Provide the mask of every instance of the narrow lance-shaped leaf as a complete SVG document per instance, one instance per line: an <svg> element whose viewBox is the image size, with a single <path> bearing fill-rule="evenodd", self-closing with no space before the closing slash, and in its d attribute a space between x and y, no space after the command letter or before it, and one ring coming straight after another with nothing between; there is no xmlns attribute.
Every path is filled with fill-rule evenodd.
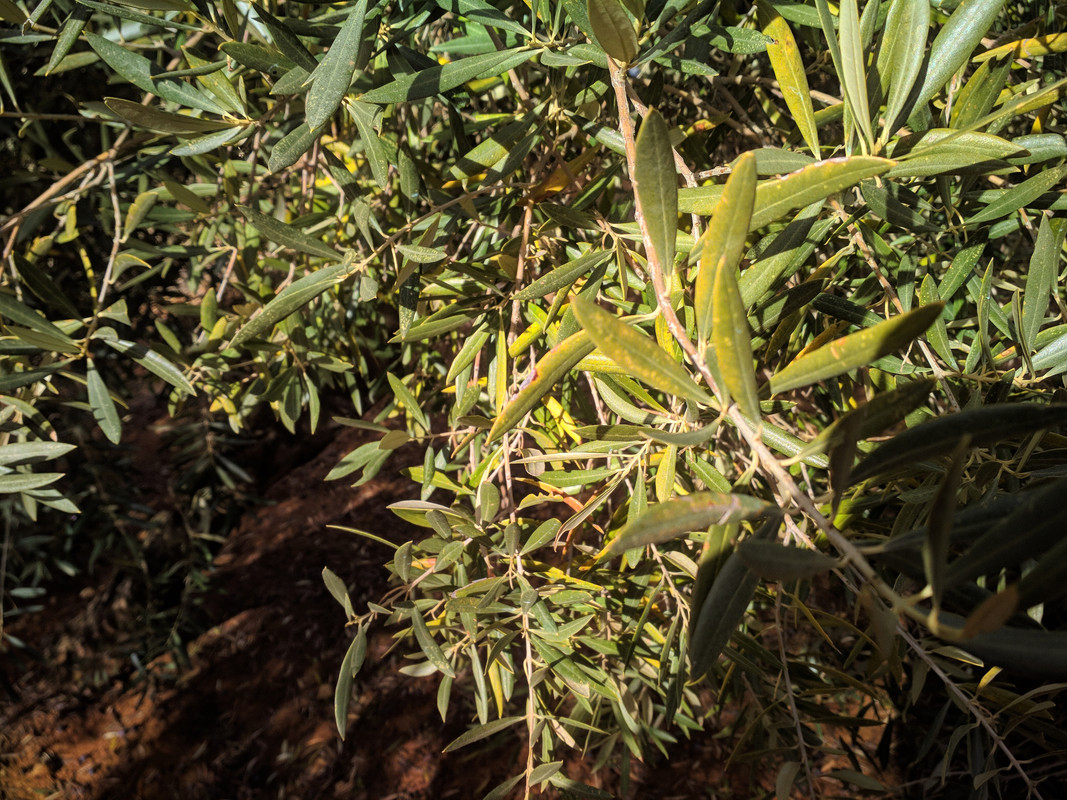
<svg viewBox="0 0 1067 800"><path fill-rule="evenodd" d="M858 126L868 151L872 150L874 138L870 122L869 103L868 99L864 49L862 45L858 9L856 0L842 0L840 7L839 37L840 41L842 80L853 118Z"/></svg>
<svg viewBox="0 0 1067 800"><path fill-rule="evenodd" d="M1037 336L1044 322L1051 295L1055 289L1062 248L1067 230L1067 220L1059 219L1052 220L1047 216L1042 216L1037 239L1030 262L1024 292L1022 315L1022 332L1023 346L1028 353L1034 349Z"/></svg>
<svg viewBox="0 0 1067 800"><path fill-rule="evenodd" d="M87 371L87 378L88 400L95 419L101 430L111 443L118 444L121 438L121 422L114 402L103 379L98 372L92 359L86 361Z"/></svg>
<svg viewBox="0 0 1067 800"><path fill-rule="evenodd" d="M787 106L806 143L817 158L819 151L817 128L804 66L796 41L788 24L770 3L760 0L758 6L760 25L763 33L775 41L767 45L767 53Z"/></svg>
<svg viewBox="0 0 1067 800"><path fill-rule="evenodd" d="M356 59L361 43L368 0L359 0L353 8L327 53L308 80L312 82L306 105L306 122L311 129L318 129L331 117L340 105L352 80L356 66Z"/></svg>
<svg viewBox="0 0 1067 800"><path fill-rule="evenodd" d="M78 345L59 328L37 311L30 308L6 293L0 291L0 315L10 321L47 335L61 345L64 352L79 352Z"/></svg>
<svg viewBox="0 0 1067 800"><path fill-rule="evenodd" d="M667 278L672 274L677 234L678 196L677 179L668 126L661 114L655 109L651 109L642 124L636 140L636 158L634 172L635 191L650 239L649 244L662 271Z"/></svg>
<svg viewBox="0 0 1067 800"><path fill-rule="evenodd" d="M716 273L713 298L712 342L720 375L730 396L744 414L754 419L759 419L760 411L751 344L751 334L738 287L734 269L721 261Z"/></svg>
<svg viewBox="0 0 1067 800"><path fill-rule="evenodd" d="M763 182L757 186L753 213L749 229L756 230L786 215L789 211L821 201L862 181L883 174L892 168L896 162L886 159L867 156L829 159L813 164L782 178ZM693 189L682 189L679 193L679 208L683 213L712 214L722 193L721 187L701 187Z"/></svg>
<svg viewBox="0 0 1067 800"><path fill-rule="evenodd" d="M941 312L944 304L938 303L920 307L908 313L892 318L872 327L836 340L794 361L770 379L770 391L774 394L820 381L869 364L883 356L901 349L906 346L930 326Z"/></svg>
<svg viewBox="0 0 1067 800"><path fill-rule="evenodd" d="M738 545L737 551L745 565L759 578L772 581L788 582L810 578L834 568L837 564L837 559L816 550L785 546L777 542L753 538L747 538Z"/></svg>
<svg viewBox="0 0 1067 800"><path fill-rule="evenodd" d="M973 446L984 446L1046 428L1056 428L1067 424L1067 405L1046 406L1034 403L1015 403L1010 405L988 406L964 411L928 421L900 433L874 450L854 471L851 479L853 484L881 474L891 472L905 465L951 453L963 435L970 435Z"/></svg>
<svg viewBox="0 0 1067 800"><path fill-rule="evenodd" d="M315 239L296 227L246 206L238 205L238 210L259 232L269 239L303 253L328 258L336 258L338 254L330 247L319 240Z"/></svg>
<svg viewBox="0 0 1067 800"><path fill-rule="evenodd" d="M701 492L653 506L635 519L627 523L612 542L605 554L616 555L629 549L668 541L686 533L705 530L712 525L721 525L757 517L767 512L768 507L761 501L749 496L714 492Z"/></svg>
<svg viewBox="0 0 1067 800"><path fill-rule="evenodd" d="M419 609L413 606L410 610L410 618L415 636L420 648L432 665L445 675L454 678L455 673L440 647L429 630Z"/></svg>
<svg viewBox="0 0 1067 800"><path fill-rule="evenodd" d="M347 714L351 698L353 680L358 673L364 661L367 649L367 641L365 629L361 624L343 659L335 690L335 720L341 740L345 738L347 723Z"/></svg>
<svg viewBox="0 0 1067 800"><path fill-rule="evenodd" d="M888 89L884 128L879 138L882 143L887 142L898 126L898 120L905 111L905 106L921 70L930 21L930 5L928 0L893 0L886 21L877 63L879 78L883 93Z"/></svg>
<svg viewBox="0 0 1067 800"><path fill-rule="evenodd" d="M359 270L357 265L342 263L316 271L296 281L281 292L264 307L262 311L247 322L236 334L228 347L238 347L248 341L269 333L276 324L298 310L329 289L339 284Z"/></svg>
<svg viewBox="0 0 1067 800"><path fill-rule="evenodd" d="M638 41L635 29L620 0L588 0L587 7L588 18L596 41L609 56L625 64L633 60L638 51Z"/></svg>
<svg viewBox="0 0 1067 800"><path fill-rule="evenodd" d="M494 442L518 424L522 419L553 386L584 357L593 351L595 345L586 331L580 331L567 338L550 351L537 362L531 376L523 387L507 404L494 422L488 436L488 442Z"/></svg>
<svg viewBox="0 0 1067 800"><path fill-rule="evenodd" d="M750 152L744 154L736 163L719 200L707 230L702 238L703 242L694 290L694 304L699 341L708 342L712 321L712 298L717 267L721 261L723 268L734 271L740 262L753 211L757 182L756 157Z"/></svg>
<svg viewBox="0 0 1067 800"><path fill-rule="evenodd" d="M712 398L694 382L689 373L666 353L655 341L584 298L576 297L572 302L575 316L599 349L632 376L657 389L699 404L708 405L712 403Z"/></svg>
<svg viewBox="0 0 1067 800"><path fill-rule="evenodd" d="M930 49L924 81L917 93L915 105L920 106L932 99L958 69L966 63L973 50L987 33L1006 0L968 0L959 5L937 35Z"/></svg>
<svg viewBox="0 0 1067 800"><path fill-rule="evenodd" d="M159 377L184 394L195 395L195 389L179 368L164 357L150 349L145 345L120 339L103 338L105 342L111 347L121 353L128 356L145 369Z"/></svg>
<svg viewBox="0 0 1067 800"><path fill-rule="evenodd" d="M940 610L942 597L945 586L945 579L953 520L956 509L959 486L971 441L970 435L965 434L956 445L949 468L946 473L931 506L930 515L927 527L928 534L923 546L923 563L927 581L931 589L933 605L935 612Z"/></svg>
<svg viewBox="0 0 1067 800"><path fill-rule="evenodd" d="M517 48L468 57L460 60L399 77L389 83L365 93L359 99L365 102L382 104L418 100L454 89L469 81L506 72L533 58L539 51L527 48Z"/></svg>
<svg viewBox="0 0 1067 800"><path fill-rule="evenodd" d="M987 206L967 220L968 226L995 220L1013 213L1027 205L1055 187L1067 176L1067 164L1043 170L1032 177L1006 191Z"/></svg>

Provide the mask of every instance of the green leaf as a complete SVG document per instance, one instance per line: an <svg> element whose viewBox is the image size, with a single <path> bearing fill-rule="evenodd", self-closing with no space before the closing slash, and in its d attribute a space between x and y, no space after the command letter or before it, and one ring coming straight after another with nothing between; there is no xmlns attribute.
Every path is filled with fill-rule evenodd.
<svg viewBox="0 0 1067 800"><path fill-rule="evenodd" d="M81 351L76 343L60 329L35 310L30 308L6 293L0 291L0 316L6 317L10 321L46 335L55 341L56 349L62 352L75 353Z"/></svg>
<svg viewBox="0 0 1067 800"><path fill-rule="evenodd" d="M113 70L128 81L147 93L155 94L163 99L182 105L221 115L227 113L213 98L185 82L166 79L154 79L163 74L163 70L144 57L127 49L121 45L92 33L87 33L86 38L90 45Z"/></svg>
<svg viewBox="0 0 1067 800"><path fill-rule="evenodd" d="M738 544L737 552L745 566L760 579L785 583L800 580L805 580L834 568L838 563L836 559L819 551L786 546L777 542L753 538L748 538Z"/></svg>
<svg viewBox="0 0 1067 800"><path fill-rule="evenodd" d="M588 18L596 41L605 52L617 61L627 64L633 60L639 49L638 40L633 23L619 0L588 0L587 7Z"/></svg>
<svg viewBox="0 0 1067 800"><path fill-rule="evenodd" d="M879 140L886 143L909 111L906 104L921 70L930 23L930 5L928 0L892 0L886 20L877 62L877 69L883 94L888 89L884 127Z"/></svg>
<svg viewBox="0 0 1067 800"><path fill-rule="evenodd" d="M695 627L691 630L689 653L691 664L691 679L697 680L710 670L743 620L744 615L754 596L759 580L757 576L749 570L736 550L729 555L713 582L695 619Z"/></svg>
<svg viewBox="0 0 1067 800"><path fill-rule="evenodd" d="M968 61L973 50L987 33L1004 4L1004 0L968 0L960 4L939 32L930 48L924 80L917 93L914 106L919 107L925 104L936 95L958 69ZM915 42L910 42L911 47L917 46Z"/></svg>
<svg viewBox="0 0 1067 800"><path fill-rule="evenodd" d="M147 106L119 98L110 97L105 99L105 105L116 114L135 125L152 130L166 133L187 134L201 133L234 127L232 123L197 118L187 115L168 112L151 106Z"/></svg>
<svg viewBox="0 0 1067 800"><path fill-rule="evenodd" d="M771 395L817 382L869 364L883 356L900 350L925 331L941 313L944 305L940 303L917 308L910 312L884 321L872 327L833 341L795 360L769 380Z"/></svg>
<svg viewBox="0 0 1067 800"><path fill-rule="evenodd" d="M864 50L861 39L859 13L856 0L841 0L840 9L839 34L841 57L841 77L845 95L852 113L852 118L858 126L868 149L872 149L874 139L870 118Z"/></svg>
<svg viewBox="0 0 1067 800"><path fill-rule="evenodd" d="M62 291L58 285L40 265L29 261L18 253L13 253L12 258L23 286L39 299L53 309L62 313L73 319L78 319L80 315L72 300ZM0 303L7 296L0 294ZM124 230L128 230L129 224L124 225ZM4 313L0 308L0 314Z"/></svg>
<svg viewBox="0 0 1067 800"><path fill-rule="evenodd" d="M92 359L87 359L87 377L88 399L94 417L101 430L111 443L118 444L121 438L121 422L115 405L103 379L98 372Z"/></svg>
<svg viewBox="0 0 1067 800"><path fill-rule="evenodd" d="M483 725L476 726L457 737L444 747L442 752L446 753L454 751L473 743L489 737L524 720L524 716L513 716L495 720Z"/></svg>
<svg viewBox="0 0 1067 800"><path fill-rule="evenodd" d="M121 353L130 357L138 364L150 372L156 375L184 394L195 395L195 389L179 368L163 356L144 345L121 339L103 338L106 344Z"/></svg>
<svg viewBox="0 0 1067 800"><path fill-rule="evenodd" d="M1067 632L1005 627L995 631L974 636L965 643L966 650L982 659L987 666L995 665L1003 667L1019 674L1051 681L1060 681L1067 670ZM950 614L941 614L941 624L962 628L965 622L963 618Z"/></svg>
<svg viewBox="0 0 1067 800"><path fill-rule="evenodd" d="M58 442L17 442L0 445L0 465L8 467L56 459L76 449L75 445Z"/></svg>
<svg viewBox="0 0 1067 800"><path fill-rule="evenodd" d="M606 551L606 555L617 555L633 547L638 547L665 542L687 533L706 530L709 526L755 518L767 512L768 506L761 501L750 496L715 492L700 492L685 497L654 505L635 519L627 522Z"/></svg>
<svg viewBox="0 0 1067 800"><path fill-rule="evenodd" d="M365 629L360 625L342 661L336 686L334 703L335 711L335 720L341 740L345 738L347 723L347 714L351 698L351 692L353 681L360 669L365 658L367 647L367 641Z"/></svg>
<svg viewBox="0 0 1067 800"><path fill-rule="evenodd" d="M733 268L720 261L716 274L713 295L713 312L711 342L714 348L716 362L726 390L744 414L754 419L760 419L760 410L751 343L751 334Z"/></svg>
<svg viewBox="0 0 1067 800"><path fill-rule="evenodd" d="M250 128L242 126L237 126L198 137L172 149L170 154L180 157L200 155L210 152L241 137L250 133Z"/></svg>
<svg viewBox="0 0 1067 800"><path fill-rule="evenodd" d="M1042 216L1037 239L1030 262L1023 295L1022 328L1020 332L1023 346L1028 354L1034 350L1038 334L1043 326L1051 295L1055 292L1062 248L1067 230L1067 220Z"/></svg>
<svg viewBox="0 0 1067 800"><path fill-rule="evenodd" d="M390 373L386 373L387 380L396 398L419 425L428 432L432 429L430 423L423 410L414 396L405 384L398 378Z"/></svg>
<svg viewBox="0 0 1067 800"><path fill-rule="evenodd" d="M927 333L927 338L934 350L950 368L956 368L956 361L952 352L946 323L943 314L937 317ZM931 275L927 272L920 286L919 297L920 304L930 305L942 302L937 287Z"/></svg>
<svg viewBox="0 0 1067 800"><path fill-rule="evenodd" d="M804 66L796 41L788 24L773 6L764 0L759 0L757 5L761 31L774 41L767 45L767 53L787 106L806 143L816 157L820 155L817 128Z"/></svg>
<svg viewBox="0 0 1067 800"><path fill-rule="evenodd" d="M1002 193L991 203L966 221L968 226L995 220L1013 213L1026 206L1046 192L1050 191L1060 183L1067 174L1067 164L1056 167L1042 170L1024 182Z"/></svg>
<svg viewBox="0 0 1067 800"><path fill-rule="evenodd" d="M410 609L410 618L415 636L420 648L431 664L438 670L449 677L455 678L455 673L440 647L428 629L420 611L417 607L413 606Z"/></svg>
<svg viewBox="0 0 1067 800"><path fill-rule="evenodd" d="M630 375L655 388L698 404L709 405L714 401L694 381L686 369L673 360L655 341L583 297L575 297L571 304L577 319L599 349Z"/></svg>
<svg viewBox="0 0 1067 800"><path fill-rule="evenodd" d="M238 205L237 209L252 225L259 232L269 239L299 252L326 258L337 258L338 254L330 247L321 241L306 234L298 228L283 222L273 217L259 212L247 206Z"/></svg>
<svg viewBox="0 0 1067 800"><path fill-rule="evenodd" d="M578 278L607 262L615 255L613 251L592 251L566 264L554 268L512 296L514 301L525 302L543 297L551 293L556 292L569 286Z"/></svg>
<svg viewBox="0 0 1067 800"><path fill-rule="evenodd" d="M885 173L887 178L920 177L948 173L969 174L973 172L984 172L1009 166L1002 160L1022 152L1017 144L991 134L980 132L963 132L950 129L931 129L902 138L894 144L892 155L898 162Z"/></svg>
<svg viewBox="0 0 1067 800"><path fill-rule="evenodd" d="M47 75L52 73L69 53L80 36L91 14L88 8L83 5L78 5L73 9L64 22L55 46L43 73Z"/></svg>
<svg viewBox="0 0 1067 800"><path fill-rule="evenodd" d="M250 43L230 41L222 43L219 48L222 52L241 65L258 71L266 75L277 77L290 71L296 64L278 50L269 49L259 45Z"/></svg>
<svg viewBox="0 0 1067 800"><path fill-rule="evenodd" d="M295 33L281 21L255 3L250 3L259 18L270 31L275 45L296 65L310 73L316 70L318 63L314 57L303 44Z"/></svg>
<svg viewBox="0 0 1067 800"><path fill-rule="evenodd" d="M230 342L229 347L239 347L246 342L260 337L270 332L276 324L298 310L329 289L339 284L360 270L358 266L342 263L318 270L296 281L282 291L266 305L258 315L253 317L240 328Z"/></svg>
<svg viewBox="0 0 1067 800"><path fill-rule="evenodd" d="M309 79L311 86L306 102L306 122L311 129L318 129L328 121L339 107L352 81L356 67L356 59L363 37L363 30L367 7L367 0L358 0L331 45L325 57L316 66Z"/></svg>
<svg viewBox="0 0 1067 800"><path fill-rule="evenodd" d="M707 342L711 330L713 315L712 302L716 276L720 268L734 273L740 262L753 211L757 181L757 157L747 152L737 161L718 202L708 227L703 237L698 270L694 288L694 304L699 341Z"/></svg>
<svg viewBox="0 0 1067 800"><path fill-rule="evenodd" d="M321 131L311 129L305 125L301 124L282 138L272 149L268 161L268 168L271 173L276 173L296 163L312 146L319 137Z"/></svg>
<svg viewBox="0 0 1067 800"><path fill-rule="evenodd" d="M636 157L634 171L634 188L644 219L654 256L665 276L672 275L678 229L678 195L677 180L669 129L662 115L656 109L650 109L636 138Z"/></svg>
<svg viewBox="0 0 1067 800"><path fill-rule="evenodd" d="M533 58L537 51L527 48L517 48L469 57L400 77L359 97L362 102L384 104L422 99L450 91L469 81L502 74Z"/></svg>
<svg viewBox="0 0 1067 800"><path fill-rule="evenodd" d="M924 571L932 594L932 602L935 612L940 611L945 584L945 577L951 539L950 539L962 475L970 448L971 438L966 434L956 443L950 464L931 504L926 537L922 549Z"/></svg>
<svg viewBox="0 0 1067 800"><path fill-rule="evenodd" d="M64 473L10 473L0 475L0 494L13 494L32 491L48 486L63 477Z"/></svg>
<svg viewBox="0 0 1067 800"><path fill-rule="evenodd" d="M1046 406L1033 403L1014 403L971 409L927 421L898 434L877 448L858 465L850 478L853 484L916 462L938 457L952 452L963 436L970 434L973 446L984 446L1046 428L1057 428L1067 423L1067 405Z"/></svg>

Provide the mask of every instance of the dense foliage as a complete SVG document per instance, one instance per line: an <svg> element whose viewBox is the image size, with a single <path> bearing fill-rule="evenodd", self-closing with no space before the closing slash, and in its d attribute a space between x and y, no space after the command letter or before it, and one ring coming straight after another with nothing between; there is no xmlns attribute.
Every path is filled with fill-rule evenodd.
<svg viewBox="0 0 1067 800"><path fill-rule="evenodd" d="M6 608L24 611L71 546L70 516L92 491L72 476L76 445L98 464L107 441L121 442L124 407L144 385L165 392L187 455L190 508L243 477L223 445L265 407L290 429L319 426L324 394L350 396L353 414L340 420L377 433L338 465L330 479L369 482L401 446L418 445L423 466L406 469L422 496L392 509L425 533L403 544L360 530L390 557L395 589L377 603L354 609L343 580L323 573L355 633L336 688L340 731L373 625L392 624L412 676L438 675L440 712L474 720L448 750L521 731L528 761L492 798L548 783L581 797L603 795L565 776L564 754L574 748L617 770L625 793L630 762L700 729L715 706L738 705L736 759L774 758L779 796L837 787L881 793L870 765L895 759L921 792L966 796L1034 794L1063 781L1058 679L1067 673L1067 617L1063 614L1065 457L1067 318L1061 287L1067 222L1063 3L981 0L687 2L418 0L329 4L188 0L1 0L4 112L4 290L0 293ZM881 724L876 753L848 732ZM29 521L53 520L50 534L34 534Z"/></svg>

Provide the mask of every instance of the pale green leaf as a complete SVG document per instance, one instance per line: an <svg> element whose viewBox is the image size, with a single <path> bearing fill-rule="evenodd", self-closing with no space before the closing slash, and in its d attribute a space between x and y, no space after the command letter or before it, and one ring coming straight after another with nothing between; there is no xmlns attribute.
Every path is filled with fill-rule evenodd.
<svg viewBox="0 0 1067 800"><path fill-rule="evenodd" d="M897 129L900 118L908 113L905 106L921 70L930 23L930 5L928 0L892 0L886 21L877 63L880 84L883 95L888 88L884 127L879 141L886 142Z"/></svg>
<svg viewBox="0 0 1067 800"><path fill-rule="evenodd" d="M636 140L636 157L634 171L635 191L650 239L650 244L656 262L667 277L672 274L678 227L678 195L677 180L669 129L662 115L656 109L651 109L642 124Z"/></svg>
<svg viewBox="0 0 1067 800"><path fill-rule="evenodd" d="M711 340L715 353L716 362L726 390L744 414L758 420L760 411L751 344L751 334L735 276L735 269L720 261L716 272L713 293L713 306Z"/></svg>
<svg viewBox="0 0 1067 800"><path fill-rule="evenodd" d="M118 444L121 438L121 423L116 406L104 381L97 370L92 359L88 359L86 363L87 369L87 377L88 399L94 417L101 430L111 443Z"/></svg>
<svg viewBox="0 0 1067 800"><path fill-rule="evenodd" d="M959 5L937 35L930 48L924 80L917 93L915 105L920 107L934 97L958 69L968 61L973 50L988 33L993 22L1003 6L1005 0L968 0ZM912 41L911 46L918 46Z"/></svg>
<svg viewBox="0 0 1067 800"><path fill-rule="evenodd" d="M382 104L422 99L452 90L470 81L501 74L520 65L534 57L538 51L525 48L518 48L473 56L399 77L381 87L371 90L358 98L363 102Z"/></svg>

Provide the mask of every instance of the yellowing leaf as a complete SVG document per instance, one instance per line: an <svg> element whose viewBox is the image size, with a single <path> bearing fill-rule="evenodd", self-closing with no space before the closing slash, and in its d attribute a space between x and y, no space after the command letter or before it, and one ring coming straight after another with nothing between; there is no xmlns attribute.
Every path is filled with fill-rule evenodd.
<svg viewBox="0 0 1067 800"><path fill-rule="evenodd" d="M598 348L634 377L653 387L695 403L710 405L714 400L695 383L686 369L673 360L654 340L623 322L585 298L577 297L572 302L575 316Z"/></svg>
<svg viewBox="0 0 1067 800"><path fill-rule="evenodd" d="M887 320L874 326L836 340L808 354L797 359L771 378L770 385L771 393L775 394L830 378L856 368L867 365L883 356L901 349L928 328L940 314L943 307L942 302L917 308L908 313Z"/></svg>
<svg viewBox="0 0 1067 800"><path fill-rule="evenodd" d="M694 298L698 335L701 342L707 341L712 325L712 298L716 272L719 264L732 272L740 262L752 214L757 182L756 158L751 152L745 154L737 161L718 202L707 230L702 238L703 242L694 290Z"/></svg>
<svg viewBox="0 0 1067 800"><path fill-rule="evenodd" d="M748 321L738 287L734 269L721 261L716 272L713 294L713 316L711 341L714 347L719 373L729 394L743 412L752 419L759 419L760 412Z"/></svg>
<svg viewBox="0 0 1067 800"><path fill-rule="evenodd" d="M767 45L767 53L787 106L805 141L815 156L819 154L818 134L805 70L796 41L787 22L770 3L760 0L758 7L760 26L764 34L774 41Z"/></svg>

